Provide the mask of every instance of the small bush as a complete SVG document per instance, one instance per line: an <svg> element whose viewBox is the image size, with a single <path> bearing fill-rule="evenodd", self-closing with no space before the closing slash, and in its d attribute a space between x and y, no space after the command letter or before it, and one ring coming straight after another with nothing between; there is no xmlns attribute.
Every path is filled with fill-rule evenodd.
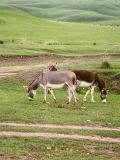
<svg viewBox="0 0 120 160"><path fill-rule="evenodd" d="M93 45L96 45L96 42L94 42Z"/></svg>
<svg viewBox="0 0 120 160"><path fill-rule="evenodd" d="M46 41L45 44L48 45L61 45L62 43L58 41L52 40L48 40L50 41Z"/></svg>
<svg viewBox="0 0 120 160"><path fill-rule="evenodd" d="M4 44L4 41L2 40L0 40L0 44Z"/></svg>
<svg viewBox="0 0 120 160"><path fill-rule="evenodd" d="M109 62L107 61L103 61L101 65L101 68L107 69L111 68L111 66Z"/></svg>
<svg viewBox="0 0 120 160"><path fill-rule="evenodd" d="M116 92L120 94L120 74L118 74L114 76L112 80L112 84L111 82L112 87Z"/></svg>

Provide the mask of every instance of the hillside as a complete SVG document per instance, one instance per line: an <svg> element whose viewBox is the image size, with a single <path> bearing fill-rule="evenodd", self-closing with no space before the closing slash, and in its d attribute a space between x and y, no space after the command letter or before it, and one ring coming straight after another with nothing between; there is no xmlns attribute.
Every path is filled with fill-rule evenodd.
<svg viewBox="0 0 120 160"><path fill-rule="evenodd" d="M17 1L19 0L0 0L1 5L2 4L7 4L5 5L15 8L13 9L18 9L24 12L37 17L49 19L58 21L77 22L82 23L93 23L108 24L115 25L120 24L120 1L118 0L72 0L71 1L67 0L26 0Z"/></svg>
<svg viewBox="0 0 120 160"><path fill-rule="evenodd" d="M76 23L70 23L48 20L38 15L32 15L37 13L35 10L31 13L23 9L24 8L20 9L20 6L32 5L33 3L29 1L14 1L14 5L12 4L12 0L8 1L0 1L0 55L4 56L11 55L40 55L42 54L47 55L51 54L58 55L84 55L113 54L120 53L119 41L120 39L120 34L118 34L120 31L120 27L116 26L112 26L98 25L94 24ZM44 13L39 10L38 6L38 11L40 15ZM36 4L39 1L35 0ZM5 44L1 44L2 41ZM18 6L18 2L20 3ZM16 2L16 6L15 3Z"/></svg>

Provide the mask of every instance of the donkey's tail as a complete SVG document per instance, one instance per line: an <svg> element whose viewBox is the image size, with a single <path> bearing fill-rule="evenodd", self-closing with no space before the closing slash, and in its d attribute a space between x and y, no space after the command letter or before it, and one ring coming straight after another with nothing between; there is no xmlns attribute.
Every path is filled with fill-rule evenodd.
<svg viewBox="0 0 120 160"><path fill-rule="evenodd" d="M75 75L73 78L73 85L75 85L76 87L77 83L77 79Z"/></svg>

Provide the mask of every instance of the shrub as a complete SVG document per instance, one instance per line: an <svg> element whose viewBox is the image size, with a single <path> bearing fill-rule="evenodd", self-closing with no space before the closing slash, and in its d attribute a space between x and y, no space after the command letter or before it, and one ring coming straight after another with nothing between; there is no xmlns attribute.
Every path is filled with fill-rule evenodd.
<svg viewBox="0 0 120 160"><path fill-rule="evenodd" d="M4 41L2 40L0 40L0 44L4 44Z"/></svg>
<svg viewBox="0 0 120 160"><path fill-rule="evenodd" d="M96 45L96 42L94 42L93 45Z"/></svg>
<svg viewBox="0 0 120 160"><path fill-rule="evenodd" d="M101 68L107 69L111 68L111 66L109 62L107 61L103 61L101 65Z"/></svg>
<svg viewBox="0 0 120 160"><path fill-rule="evenodd" d="M48 40L50 41L46 41L45 44L48 45L61 45L62 43L58 41L52 40Z"/></svg>

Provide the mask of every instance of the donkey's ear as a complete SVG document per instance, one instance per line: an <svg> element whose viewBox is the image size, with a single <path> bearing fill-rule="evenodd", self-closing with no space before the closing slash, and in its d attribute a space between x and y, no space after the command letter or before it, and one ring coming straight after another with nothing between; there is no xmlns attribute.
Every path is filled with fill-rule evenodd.
<svg viewBox="0 0 120 160"><path fill-rule="evenodd" d="M28 86L23 86L24 89L28 90Z"/></svg>

